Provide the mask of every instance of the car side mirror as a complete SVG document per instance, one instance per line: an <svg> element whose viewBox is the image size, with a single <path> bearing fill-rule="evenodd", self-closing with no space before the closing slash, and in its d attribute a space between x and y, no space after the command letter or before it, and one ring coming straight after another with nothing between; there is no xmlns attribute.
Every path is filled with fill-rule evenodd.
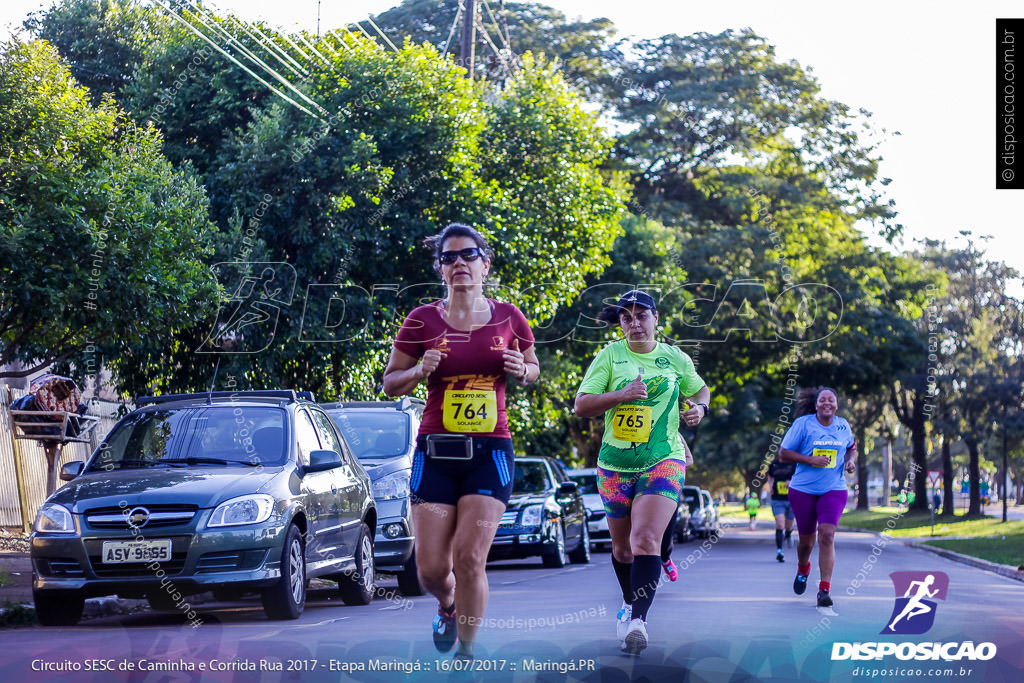
<svg viewBox="0 0 1024 683"><path fill-rule="evenodd" d="M310 453L309 460L309 464L304 468L305 472L320 472L336 468L343 464L340 454L332 450L315 450Z"/></svg>
<svg viewBox="0 0 1024 683"><path fill-rule="evenodd" d="M81 474L84 468L84 462L80 461L72 461L64 464L61 468L59 476L62 481L70 481L72 480Z"/></svg>
<svg viewBox="0 0 1024 683"><path fill-rule="evenodd" d="M573 496L578 490L578 485L574 482L568 481L566 482L562 482L556 491L556 498L568 498Z"/></svg>

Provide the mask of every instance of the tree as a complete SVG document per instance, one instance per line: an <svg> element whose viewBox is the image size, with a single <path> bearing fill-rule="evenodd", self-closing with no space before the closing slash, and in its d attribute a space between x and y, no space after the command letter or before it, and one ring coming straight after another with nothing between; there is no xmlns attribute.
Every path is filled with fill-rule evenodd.
<svg viewBox="0 0 1024 683"><path fill-rule="evenodd" d="M146 50L154 40L169 29L169 22L161 14L130 0L64 0L54 3L48 10L31 15L25 22L25 27L37 37L53 45L67 62L72 76L88 91L93 104L99 104L105 95L119 96L123 90L132 80L138 67L149 62Z"/></svg>
<svg viewBox="0 0 1024 683"><path fill-rule="evenodd" d="M302 386L324 396L374 394L398 320L422 298L442 292L420 242L454 219L474 224L496 240L499 255L491 271L504 297L513 299L538 323L583 287L586 277L604 268L607 252L618 233L622 191L599 172L611 144L563 80L548 65L525 58L522 71L501 89L470 83L450 60L441 60L432 48L412 45L390 54L363 38L328 36L315 45L322 54L332 55L330 63L314 70L306 86L328 114L320 121L277 102L257 112L246 129L236 131L218 153L216 172L210 175L212 215L222 227L253 232L252 250L235 249L232 260L286 262L299 286L295 299L281 308L272 345L256 354L226 358L228 372L243 375L248 386ZM134 384L156 376L162 390L198 385L211 376L212 360L189 355L211 330L206 327L176 341L177 351L154 345L137 359ZM345 301L346 318L340 327L328 318L338 312L338 299Z"/></svg>
<svg viewBox="0 0 1024 683"><path fill-rule="evenodd" d="M193 26L212 36L213 46L184 24L158 8L131 0L65 0L44 13L37 13L25 22L26 28L55 46L81 84L87 87L95 103L108 93L139 122L150 122L162 131L164 155L177 167L188 161L203 178L212 170L216 155L234 131L245 126L272 95L270 91L218 51L236 45L261 56L296 81L296 75L267 55L267 47L253 31L245 32L230 16L210 18L203 14L203 21L217 28L210 31L196 18L202 10L177 0L171 3ZM242 56L241 61L254 67L254 63ZM254 30L269 29L257 24Z"/></svg>
<svg viewBox="0 0 1024 683"><path fill-rule="evenodd" d="M26 376L53 363L74 362L80 375L87 365L97 371L100 357L114 361L129 345L141 339L169 337L173 329L205 319L215 304L218 288L201 261L208 253L211 233L204 190L192 176L178 172L160 155L160 135L152 129L140 130L109 97L93 107L85 89L76 83L52 46L38 42L5 44L0 62L0 279L0 367L16 359L27 365L25 370L0 372L0 376Z"/></svg>
<svg viewBox="0 0 1024 683"><path fill-rule="evenodd" d="M952 424L967 447L969 455L968 476L970 482L968 515L980 515L981 446L996 434L994 426L1005 422L1009 405L1019 405L1021 390L1019 382L1013 378L1013 368L1022 351L1021 304L1006 294L1007 282L1018 274L1003 263L985 260L970 231L961 231L967 245L951 250L936 241L926 241L923 256L948 273L949 287L945 297L939 302L935 333L942 333L948 365L945 370L951 399L955 407L952 416Z"/></svg>
<svg viewBox="0 0 1024 683"><path fill-rule="evenodd" d="M521 66L520 57L527 53L545 57L554 64L566 81L591 98L598 97L610 79L613 64L622 58L613 40L616 30L611 21L605 18L569 21L562 12L540 3L497 0L494 4L477 2L480 29L476 36L474 73L490 80L503 81L509 77L509 71L501 62ZM456 26L454 34L450 32L461 0L404 0L401 4L375 17L375 22L394 44L400 45L407 39L416 44L427 42L442 53L448 45L448 53L458 60L462 57L459 36L461 26ZM493 47L511 52L497 54Z"/></svg>

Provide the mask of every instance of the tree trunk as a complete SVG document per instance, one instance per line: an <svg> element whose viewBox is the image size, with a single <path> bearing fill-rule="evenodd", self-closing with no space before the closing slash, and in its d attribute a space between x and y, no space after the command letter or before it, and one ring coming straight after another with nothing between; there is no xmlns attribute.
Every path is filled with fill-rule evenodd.
<svg viewBox="0 0 1024 683"><path fill-rule="evenodd" d="M868 484L868 478L867 455L865 451L858 454L857 463L857 500L856 509L861 510L869 510ZM865 427L859 423L855 431L855 437L859 448L866 448Z"/></svg>
<svg viewBox="0 0 1024 683"><path fill-rule="evenodd" d="M969 477L969 501L968 516L981 516L980 495L980 475L978 442L973 439L965 439L969 454L968 479Z"/></svg>
<svg viewBox="0 0 1024 683"><path fill-rule="evenodd" d="M926 434L925 429L926 418L923 409L923 401L915 398L911 434L913 461L917 470L914 474L914 485L915 501L909 509L927 512L929 508L927 489L927 459L925 447Z"/></svg>
<svg viewBox="0 0 1024 683"><path fill-rule="evenodd" d="M954 513L954 488L953 470L951 458L950 438L943 434L941 451L942 455L943 497L942 512L943 516L952 516Z"/></svg>
<svg viewBox="0 0 1024 683"><path fill-rule="evenodd" d="M889 507L891 498L891 482L893 477L892 456L892 447L893 443L891 435L886 437L886 444L883 453L883 458L882 475L883 479L882 486L882 500L881 504Z"/></svg>

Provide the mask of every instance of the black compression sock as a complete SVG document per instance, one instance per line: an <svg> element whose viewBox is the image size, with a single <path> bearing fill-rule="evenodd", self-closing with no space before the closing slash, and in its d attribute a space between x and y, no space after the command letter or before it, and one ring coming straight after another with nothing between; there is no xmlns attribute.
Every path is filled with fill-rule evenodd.
<svg viewBox="0 0 1024 683"><path fill-rule="evenodd" d="M786 530L785 531L785 539L788 540L791 538L792 533L792 529L788 529Z"/></svg>
<svg viewBox="0 0 1024 683"><path fill-rule="evenodd" d="M777 549L781 550L783 541L783 530L777 529L775 532L775 540Z"/></svg>
<svg viewBox="0 0 1024 683"><path fill-rule="evenodd" d="M632 618L638 618L646 621L648 611L653 601L661 571L661 564L659 555L635 555L631 575L631 584L634 597L632 613Z"/></svg>
<svg viewBox="0 0 1024 683"><path fill-rule="evenodd" d="M612 564L623 595L623 600L628 604L632 604L631 577L632 563L623 563L618 561L612 556Z"/></svg>

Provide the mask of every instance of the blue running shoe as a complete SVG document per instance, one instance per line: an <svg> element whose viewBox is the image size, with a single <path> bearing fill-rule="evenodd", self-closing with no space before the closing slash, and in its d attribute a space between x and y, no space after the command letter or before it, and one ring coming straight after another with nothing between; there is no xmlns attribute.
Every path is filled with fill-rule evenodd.
<svg viewBox="0 0 1024 683"><path fill-rule="evenodd" d="M435 647L439 652L447 652L451 650L457 639L457 628L456 609L454 604L446 610L438 602L438 613L433 621L432 634Z"/></svg>

